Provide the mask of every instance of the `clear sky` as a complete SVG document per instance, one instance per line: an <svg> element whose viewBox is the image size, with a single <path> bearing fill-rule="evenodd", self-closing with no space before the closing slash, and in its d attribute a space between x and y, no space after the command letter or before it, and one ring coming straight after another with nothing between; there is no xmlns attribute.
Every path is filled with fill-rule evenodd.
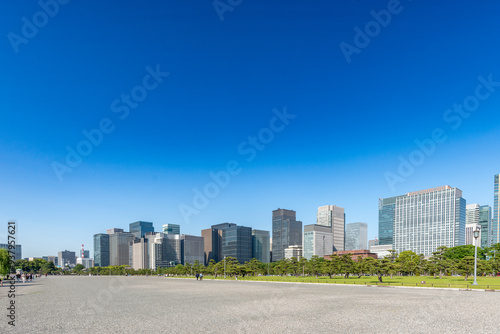
<svg viewBox="0 0 500 334"><path fill-rule="evenodd" d="M92 249L92 235L114 227L128 229L128 224L138 220L152 221L157 231L166 223L181 224L181 233L200 235L200 230L225 221L271 231L271 213L276 208L294 209L305 225L315 223L317 207L329 204L345 207L348 222L367 222L370 239L378 235L378 199L447 184L461 189L468 203L493 204L493 175L500 172L500 38L498 22L500 4L496 1L388 1L348 0L344 1L248 0L116 1L42 0L44 9L34 1L4 1L0 3L0 68L2 87L0 91L0 218L0 242L6 242L7 222L13 219L18 223L18 242L23 245L23 257L53 255L62 250ZM218 185L212 182L211 172L219 175Z"/></svg>

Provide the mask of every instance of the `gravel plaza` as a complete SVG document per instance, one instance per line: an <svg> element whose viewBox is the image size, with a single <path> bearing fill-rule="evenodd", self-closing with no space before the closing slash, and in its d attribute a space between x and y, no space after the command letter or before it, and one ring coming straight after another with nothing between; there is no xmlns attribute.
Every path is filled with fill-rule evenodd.
<svg viewBox="0 0 500 334"><path fill-rule="evenodd" d="M37 279L31 283L16 284L16 328L8 325L6 316L9 303L6 283L0 290L4 316L0 327L3 332L74 333L218 333L226 332L253 333L418 333L498 333L500 293L496 292L374 287L337 285L204 280L149 277L62 276Z"/></svg>

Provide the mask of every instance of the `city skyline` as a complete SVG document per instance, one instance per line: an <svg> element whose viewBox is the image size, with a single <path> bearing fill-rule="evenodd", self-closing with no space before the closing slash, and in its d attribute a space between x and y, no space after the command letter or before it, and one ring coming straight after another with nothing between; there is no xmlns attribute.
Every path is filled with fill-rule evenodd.
<svg viewBox="0 0 500 334"><path fill-rule="evenodd" d="M186 235L200 235L201 230L226 221L271 232L271 212L277 208L293 209L304 226L316 223L317 207L334 204L345 209L346 223L367 222L369 240L378 237L378 199L448 184L461 189L467 202L490 206L494 212L492 176L500 173L500 157L497 153L500 136L500 37L497 33L499 3L489 1L471 5L466 0L435 4L401 0L394 8L385 1L352 1L339 3L323 0L311 4L295 0L284 3L246 1L221 14L211 3L150 1L147 5L133 1L119 5L94 1L61 3L52 16L38 3L1 2L0 25L5 33L1 44L0 67L6 83L0 93L2 108L0 115L0 221L17 221L16 241L22 245L23 257L54 256L61 250L78 251L83 243L92 253L93 235L114 227L125 229L135 221L153 222L154 231L161 231L164 224L178 224ZM6 228L0 228L0 243L6 243ZM39 23L44 14L49 21Z"/></svg>

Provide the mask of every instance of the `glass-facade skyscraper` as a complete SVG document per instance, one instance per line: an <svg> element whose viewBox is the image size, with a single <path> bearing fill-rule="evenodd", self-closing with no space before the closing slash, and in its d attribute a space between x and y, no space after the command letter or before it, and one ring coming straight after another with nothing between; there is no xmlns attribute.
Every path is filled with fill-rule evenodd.
<svg viewBox="0 0 500 334"><path fill-rule="evenodd" d="M129 224L130 233L132 233L133 234L135 238L144 238L147 232L154 232L153 222L138 221Z"/></svg>
<svg viewBox="0 0 500 334"><path fill-rule="evenodd" d="M331 255L333 252L333 239L332 228L329 226L315 224L314 224L304 226L303 249L303 257L309 260L315 255L321 257L325 255Z"/></svg>
<svg viewBox="0 0 500 334"><path fill-rule="evenodd" d="M94 234L94 265L97 267L106 267L110 265L109 242L109 235L104 233Z"/></svg>
<svg viewBox="0 0 500 334"><path fill-rule="evenodd" d="M394 198L394 212L389 212L387 206L382 205L381 210L385 210L389 217L394 214L393 235L393 248L399 253L406 250L411 250L418 254L431 255L440 246L452 247L465 244L466 202L460 189L446 186L408 193ZM379 202L383 203L383 199Z"/></svg>
<svg viewBox="0 0 500 334"><path fill-rule="evenodd" d="M233 257L237 259L239 263L243 264L247 261L250 261L252 258L252 229L248 227L234 225L226 228L222 230L222 257Z"/></svg>
<svg viewBox="0 0 500 334"><path fill-rule="evenodd" d="M264 263L270 263L270 235L269 231L265 231L252 229L252 257Z"/></svg>
<svg viewBox="0 0 500 334"><path fill-rule="evenodd" d="M345 250L362 250L367 249L368 224L364 223L358 222L356 223L350 223L346 225L346 233Z"/></svg>
<svg viewBox="0 0 500 334"><path fill-rule="evenodd" d="M162 226L163 232L163 233L168 234L180 234L180 225L176 224L174 224L168 223L170 224L165 224Z"/></svg>
<svg viewBox="0 0 500 334"><path fill-rule="evenodd" d="M495 244L500 243L500 226L499 203L499 180L500 174L496 174L494 177L494 204L493 208L494 208L492 224L491 225L491 240L490 245L494 245Z"/></svg>
<svg viewBox="0 0 500 334"><path fill-rule="evenodd" d="M296 220L296 212L292 210L281 209L273 210L272 217L272 262L282 260L285 256L285 249L291 246L296 246L294 245L302 246L302 222Z"/></svg>
<svg viewBox="0 0 500 334"><path fill-rule="evenodd" d="M401 196L394 197L379 199L379 245L393 245L394 222L395 216L396 199Z"/></svg>
<svg viewBox="0 0 500 334"><path fill-rule="evenodd" d="M317 217L317 225L331 227L332 232L333 236L333 251L343 251L345 248L345 215L344 208L333 205L326 205L318 208Z"/></svg>
<svg viewBox="0 0 500 334"><path fill-rule="evenodd" d="M471 204L467 204L466 209L466 225L473 226L479 225L481 230L480 235L481 242L477 244L480 248L490 247L491 232L491 207L488 205ZM466 240L466 244L472 244L471 240Z"/></svg>

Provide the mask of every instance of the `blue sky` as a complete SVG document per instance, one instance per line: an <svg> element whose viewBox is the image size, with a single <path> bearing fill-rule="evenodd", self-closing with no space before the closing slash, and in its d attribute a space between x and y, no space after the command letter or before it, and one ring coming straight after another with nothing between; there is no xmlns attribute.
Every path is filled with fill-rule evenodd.
<svg viewBox="0 0 500 334"><path fill-rule="evenodd" d="M158 231L163 223L180 223L182 233L200 235L200 230L225 221L271 231L271 211L278 208L294 209L304 224L314 224L317 206L332 204L346 208L347 222L368 222L370 239L378 234L378 199L447 184L461 189L468 203L493 204L493 175L500 172L500 62L499 6L498 2L440 1L343 1L219 1L219 14L211 1L123 1L116 3L97 1L61 1L58 6L48 6L49 15L35 2L3 2L0 6L0 26L3 33L0 56L2 79L0 121L0 219L6 226L0 230L0 241L5 240L8 220L18 221L18 240L23 246L23 257L53 255L64 249L92 248L92 235L113 227L126 228L136 220L152 221ZM226 186L213 190L210 174L224 171L231 161L239 165ZM422 153L415 141L429 142L434 131L440 131L440 140L428 154ZM217 193L197 208L193 202L197 188L203 193L205 186ZM94 138L96 145L86 146L84 132L102 127L108 132ZM85 155L72 168L66 161L68 149L78 151L78 144ZM399 174L401 159L414 162L412 172ZM347 60L340 46L348 44L357 50ZM255 158L250 160L251 137L258 137ZM454 105L468 104L462 115L453 111ZM284 122L274 118L285 110L291 117ZM366 35L364 40L356 34L356 26ZM278 131L269 131L271 122Z"/></svg>

